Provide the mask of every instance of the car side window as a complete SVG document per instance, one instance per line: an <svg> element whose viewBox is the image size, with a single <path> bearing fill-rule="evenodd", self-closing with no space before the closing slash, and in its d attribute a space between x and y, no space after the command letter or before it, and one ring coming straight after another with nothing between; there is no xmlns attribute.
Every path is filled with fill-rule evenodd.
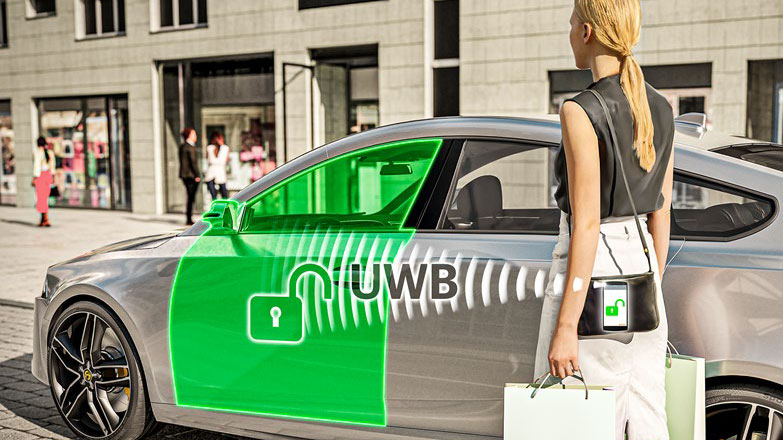
<svg viewBox="0 0 783 440"><path fill-rule="evenodd" d="M468 140L464 145L458 168L455 187L448 199L447 211L439 229L557 234L559 227L560 212L556 205L551 177L552 169L553 147L510 141L480 140Z"/></svg>
<svg viewBox="0 0 783 440"><path fill-rule="evenodd" d="M748 192L678 173L675 173L672 200L671 233L672 237L699 239L727 239L738 236L761 226L771 217L773 210L773 203L762 196L755 195Z"/></svg>
<svg viewBox="0 0 783 440"><path fill-rule="evenodd" d="M248 202L241 227L242 232L325 231L330 227L352 229L396 230L403 224L441 145L441 139L422 139L387 144L366 148L328 159L280 182Z"/></svg>

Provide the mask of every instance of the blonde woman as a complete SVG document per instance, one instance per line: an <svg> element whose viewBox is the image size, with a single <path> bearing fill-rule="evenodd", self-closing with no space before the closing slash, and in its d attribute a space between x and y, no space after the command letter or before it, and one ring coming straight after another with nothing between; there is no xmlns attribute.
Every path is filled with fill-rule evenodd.
<svg viewBox="0 0 783 440"><path fill-rule="evenodd" d="M560 110L562 144L555 157L555 172L559 181L555 196L561 210L560 231L553 253L553 261L545 294L536 361L536 376L547 372L564 379L564 383L579 383L571 375L578 370L590 384L614 386L616 391L616 439L621 440L626 432L629 440L668 439L665 409L664 371L668 327L661 289L661 268L665 267L669 238L673 167L673 114L668 101L646 82L632 51L640 36L641 16L639 0L576 0L570 19L570 42L577 68L592 70L593 82L587 87L600 93L607 103L617 134L618 158L613 152L606 116L596 96L587 90L564 102ZM579 337L577 330L591 276L646 273L648 266L627 194L616 161L622 161L647 244L653 243L649 250L657 291L659 326L651 332L623 333L597 337Z"/></svg>
<svg viewBox="0 0 783 440"><path fill-rule="evenodd" d="M230 148L225 144L223 135L217 131L213 131L210 136L210 142L206 149L207 163L207 167L204 179L213 200L217 199L217 193L220 192L220 197L227 200L228 194L226 185L227 175L226 171Z"/></svg>

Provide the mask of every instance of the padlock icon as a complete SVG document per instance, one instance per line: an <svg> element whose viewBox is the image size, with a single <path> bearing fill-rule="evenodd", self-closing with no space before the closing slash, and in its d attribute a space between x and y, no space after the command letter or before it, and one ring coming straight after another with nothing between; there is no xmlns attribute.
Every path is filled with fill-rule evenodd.
<svg viewBox="0 0 783 440"><path fill-rule="evenodd" d="M307 273L312 273L318 276L323 283L324 299L332 299L331 280L326 269L316 263L305 263L296 267L289 276L286 293L282 294L255 293L250 296L247 303L247 336L253 343L299 345L304 339L305 331L305 320L303 302L301 297L297 295L297 287L299 279Z"/></svg>
<svg viewBox="0 0 783 440"><path fill-rule="evenodd" d="M606 316L618 316L619 312L619 308L618 303L622 303L622 306L625 307L625 301L622 299L617 299L614 304L614 306L607 306L606 309Z"/></svg>

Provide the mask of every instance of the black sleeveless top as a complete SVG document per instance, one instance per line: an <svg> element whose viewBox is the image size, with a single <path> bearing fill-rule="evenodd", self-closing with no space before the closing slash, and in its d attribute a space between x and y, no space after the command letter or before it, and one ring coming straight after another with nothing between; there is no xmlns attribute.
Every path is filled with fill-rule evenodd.
<svg viewBox="0 0 783 440"><path fill-rule="evenodd" d="M599 79L587 87L597 91L603 96L611 113L618 141L618 147L633 198L638 214L649 213L661 208L664 202L662 187L667 165L671 156L673 147L674 125L672 108L666 99L651 86L645 82L654 129L653 145L656 151L655 162L649 174L641 167L633 146L633 120L629 104L620 84L620 73ZM601 185L601 218L627 216L633 214L610 140L608 124L602 108L596 97L589 92L584 91L574 97L567 99L577 103L585 110L595 130L599 146ZM562 140L554 158L554 171L557 183L555 198L559 208L566 213L571 214L568 191L565 153Z"/></svg>

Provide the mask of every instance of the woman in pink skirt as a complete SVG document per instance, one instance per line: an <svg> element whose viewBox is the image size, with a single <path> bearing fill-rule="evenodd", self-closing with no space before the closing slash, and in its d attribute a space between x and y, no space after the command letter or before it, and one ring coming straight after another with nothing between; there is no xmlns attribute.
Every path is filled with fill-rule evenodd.
<svg viewBox="0 0 783 440"><path fill-rule="evenodd" d="M37 141L37 147L34 154L33 185L35 186L36 198L36 209L41 215L39 226L51 226L48 217L49 206L48 202L53 181L52 173L55 167L54 154L44 137L39 137Z"/></svg>

